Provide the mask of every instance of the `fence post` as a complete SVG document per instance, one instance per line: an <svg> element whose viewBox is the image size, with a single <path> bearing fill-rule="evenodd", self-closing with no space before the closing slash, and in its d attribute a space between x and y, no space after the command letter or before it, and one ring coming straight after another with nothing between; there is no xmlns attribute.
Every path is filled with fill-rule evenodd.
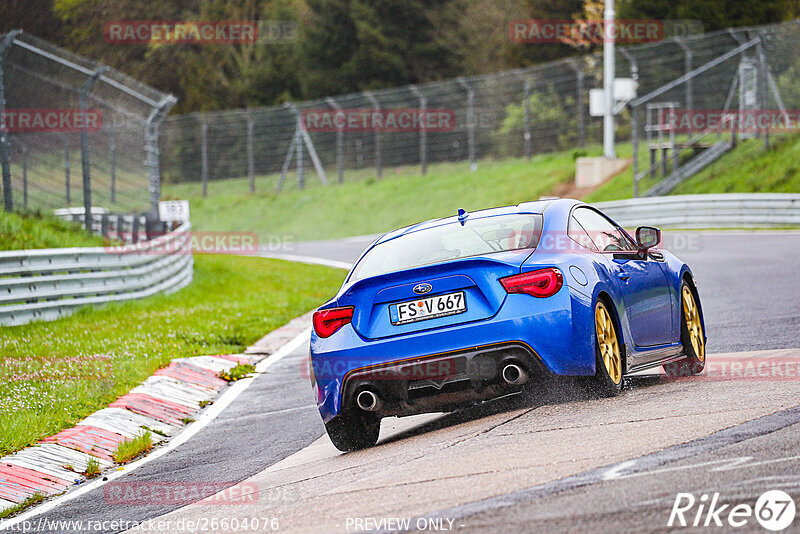
<svg viewBox="0 0 800 534"><path fill-rule="evenodd" d="M530 160L532 155L532 149L531 122L530 101L531 85L530 80L526 78L524 81L524 85L523 89L524 93L524 151L526 160Z"/></svg>
<svg viewBox="0 0 800 534"><path fill-rule="evenodd" d="M208 125L204 120L201 124L201 169L202 191L203 197L207 197L208 183L208 169L207 146L207 137Z"/></svg>
<svg viewBox="0 0 800 534"><path fill-rule="evenodd" d="M11 182L9 138L5 128L0 128L0 165L2 168L2 181L4 201L4 208L6 212L13 212L13 194ZM6 104L5 95L4 66L5 54L15 39L21 32L21 30L15 30L8 33L0 44L0 120L4 125Z"/></svg>
<svg viewBox="0 0 800 534"><path fill-rule="evenodd" d="M584 101L584 73L579 64L573 60L567 63L576 72L576 106L578 137L578 142L579 148L585 148L585 134Z"/></svg>
<svg viewBox="0 0 800 534"><path fill-rule="evenodd" d="M116 152L115 131L112 127L109 131L109 140L110 162L110 202L113 204L116 200Z"/></svg>
<svg viewBox="0 0 800 534"><path fill-rule="evenodd" d="M27 210L28 204L28 189L27 172L28 168L27 161L27 147L24 145L21 146L22 156L22 166L23 198L23 209Z"/></svg>
<svg viewBox="0 0 800 534"><path fill-rule="evenodd" d="M681 38L675 37L674 40L684 51L685 74L692 72L693 52L685 42ZM686 80L685 91L685 104L687 110L693 110L693 81L691 77Z"/></svg>
<svg viewBox="0 0 800 534"><path fill-rule="evenodd" d="M421 171L423 175L427 175L427 131L424 122L425 122L424 117L427 107L427 99L415 85L410 85L409 88L415 96L419 99L421 115L423 116L423 120L420 123L420 159Z"/></svg>
<svg viewBox="0 0 800 534"><path fill-rule="evenodd" d="M80 133L81 149L82 175L84 215L84 223L87 231L91 231L92 227L92 223L91 204L92 206L91 191L90 160L88 141L88 131L86 125L87 121L88 101L88 94L94 84L109 67L102 66L93 72L83 83L79 91L79 106L83 115L84 121L84 127Z"/></svg>
<svg viewBox="0 0 800 534"><path fill-rule="evenodd" d="M168 95L155 108L147 118L145 134L146 138L147 164L149 171L150 214L153 219L157 218L158 210L158 206L161 196L160 153L159 141L160 139L160 126L164 118L171 108L177 101L174 96Z"/></svg>
<svg viewBox="0 0 800 534"><path fill-rule="evenodd" d="M66 133L64 136L64 165L65 177L66 199L66 203L68 206L71 202L71 195L70 172L70 155L69 138Z"/></svg>
<svg viewBox="0 0 800 534"><path fill-rule="evenodd" d="M631 124L632 146L632 163L633 185L633 197L636 198L639 196L638 169L639 168L638 151L639 140L638 131L638 113L639 109L638 106L631 106Z"/></svg>
<svg viewBox="0 0 800 534"><path fill-rule="evenodd" d="M337 126L336 137L336 151L337 167L338 183L343 183L343 126ZM342 113L342 108L331 98L329 97L324 100L339 114Z"/></svg>
<svg viewBox="0 0 800 534"><path fill-rule="evenodd" d="M382 169L382 156L381 135L379 129L376 127L374 134L374 142L375 154L374 154L377 179L381 179L383 174ZM379 102L375 96L370 91L366 91L362 94L372 103L375 112L380 112Z"/></svg>
<svg viewBox="0 0 800 534"><path fill-rule="evenodd" d="M475 149L475 133L476 119L474 111L474 91L472 88L463 78L460 77L456 80L467 93L467 120L468 142L468 146L470 165L470 169L474 172L477 168Z"/></svg>
<svg viewBox="0 0 800 534"><path fill-rule="evenodd" d="M254 160L254 122L252 117L249 113L247 116L247 162L248 168L249 188L251 194L255 193L255 183Z"/></svg>
<svg viewBox="0 0 800 534"><path fill-rule="evenodd" d="M767 85L768 68L763 46L763 37L759 32L759 41L756 46L756 50L759 68L758 69L758 94L759 108L764 111L767 107ZM764 144L765 148L769 148L769 128L764 128Z"/></svg>

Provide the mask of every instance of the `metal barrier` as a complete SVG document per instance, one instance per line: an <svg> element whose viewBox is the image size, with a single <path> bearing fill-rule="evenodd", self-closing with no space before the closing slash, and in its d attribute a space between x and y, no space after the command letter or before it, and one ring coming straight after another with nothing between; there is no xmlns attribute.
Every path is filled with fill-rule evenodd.
<svg viewBox="0 0 800 534"><path fill-rule="evenodd" d="M81 306L142 298L163 292L168 293L181 289L193 280L193 259L190 248L190 224L186 223L173 232L139 244L117 247L68 248L0 252L0 326L20 325L39 320L53 320L68 315Z"/></svg>
<svg viewBox="0 0 800 534"><path fill-rule="evenodd" d="M745 193L736 194L679 195L641 198L595 203L596 206L622 226L631 227L646 224L669 228L714 228L777 227L800 226L800 194Z"/></svg>

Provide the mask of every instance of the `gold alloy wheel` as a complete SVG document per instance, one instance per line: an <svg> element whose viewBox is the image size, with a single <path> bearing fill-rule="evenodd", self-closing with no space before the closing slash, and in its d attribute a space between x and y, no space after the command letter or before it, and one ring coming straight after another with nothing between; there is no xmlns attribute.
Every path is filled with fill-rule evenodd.
<svg viewBox="0 0 800 534"><path fill-rule="evenodd" d="M612 320L608 311L602 302L598 302L595 311L595 321L597 340L601 357L610 378L614 384L619 384L621 380L621 357L617 337Z"/></svg>
<svg viewBox="0 0 800 534"><path fill-rule="evenodd" d="M703 330L697 306L693 295L688 286L684 286L682 291L684 316L691 344L698 360L703 363L705 356L705 350Z"/></svg>

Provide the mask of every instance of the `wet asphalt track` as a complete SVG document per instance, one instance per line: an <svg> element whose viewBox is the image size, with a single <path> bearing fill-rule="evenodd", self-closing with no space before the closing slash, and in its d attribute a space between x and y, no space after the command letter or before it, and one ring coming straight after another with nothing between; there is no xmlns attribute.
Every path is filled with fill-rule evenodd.
<svg viewBox="0 0 800 534"><path fill-rule="evenodd" d="M120 481L255 481L262 492L260 503L249 508L226 507L124 506L107 504L100 488L40 517L49 520L146 520L175 510L170 518L243 514L276 515L285 528L302 531L353 530L346 517L423 516L439 511L454 520L454 529L497 531L518 530L663 531L677 491L721 491L729 500L752 501L765 489L782 488L800 498L798 448L800 420L794 407L800 403L800 382L741 382L666 383L656 377L634 378L628 391L616 399L586 399L578 393L546 392L533 399L514 399L439 418L418 427L420 419L387 421L378 448L342 456L326 443L307 380L299 369L306 352L300 349L271 368L199 435L163 458L146 465ZM666 234L665 243L694 268L704 306L711 354L800 347L800 275L800 233L706 233ZM558 486L556 481L664 450L655 467L646 464L640 474L609 480L588 480L576 487ZM350 262L368 242L363 240L298 244L292 253ZM759 429L741 439L741 432L683 458L667 451L747 421ZM724 470L698 468L652 473L655 468L676 467L743 456L754 458L749 467ZM63 525L42 531L75 533ZM555 483L541 494L529 489ZM274 464L300 451L292 460Z"/></svg>

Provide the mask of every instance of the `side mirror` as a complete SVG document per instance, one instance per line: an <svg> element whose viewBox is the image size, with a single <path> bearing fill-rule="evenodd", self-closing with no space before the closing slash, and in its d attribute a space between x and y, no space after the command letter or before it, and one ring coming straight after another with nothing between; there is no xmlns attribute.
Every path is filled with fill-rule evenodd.
<svg viewBox="0 0 800 534"><path fill-rule="evenodd" d="M658 228L647 226L641 226L636 229L636 239L638 247L643 251L656 246L661 242L661 232Z"/></svg>

